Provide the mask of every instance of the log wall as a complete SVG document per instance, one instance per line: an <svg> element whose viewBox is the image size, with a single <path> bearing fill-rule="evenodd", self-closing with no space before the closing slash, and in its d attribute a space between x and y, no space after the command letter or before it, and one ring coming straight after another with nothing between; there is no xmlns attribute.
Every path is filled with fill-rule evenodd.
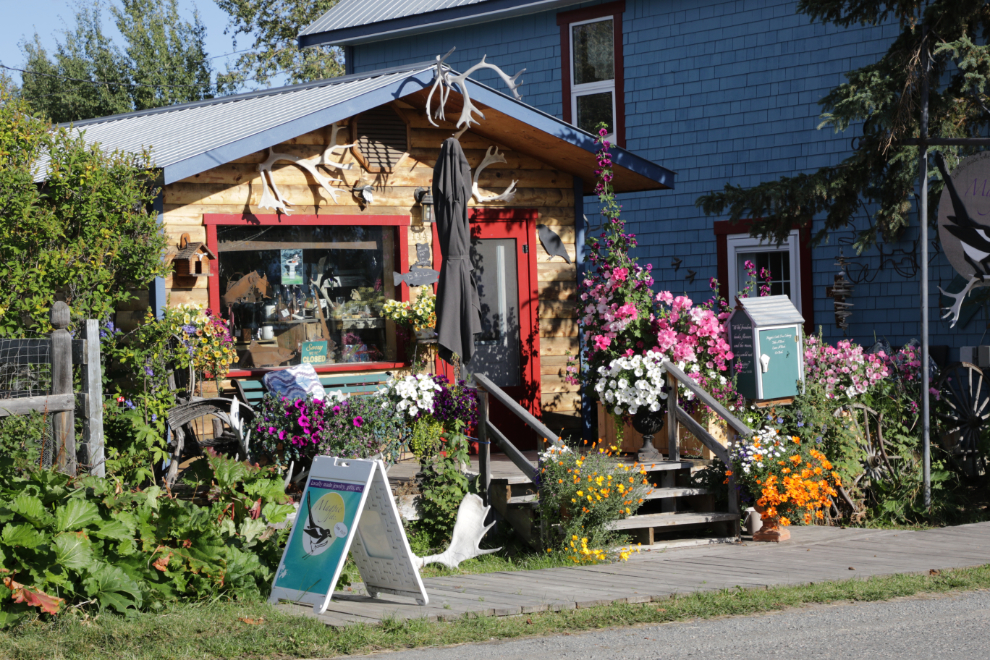
<svg viewBox="0 0 990 660"><path fill-rule="evenodd" d="M535 233L528 242L537 255L539 292L539 325L541 338L542 408L552 415L554 427L576 426L580 407L578 388L563 381L568 352L577 355L576 288L574 205L572 176L555 170L532 156L497 146L508 162L489 165L480 175L479 188L488 194L500 194L512 180L518 180L516 197L511 204L499 203L479 205L471 199L470 206L537 209L538 223L547 225L560 236L573 263L548 256ZM273 166L273 179L285 198L291 201L293 214L408 215L412 218L408 239L411 255L416 243L432 244L431 235L421 221L420 209L413 197L415 189L432 185L432 173L441 142L455 131L451 123L435 129L420 112L407 108L400 110L410 127L410 149L390 174L370 174L364 171L349 151L332 159L354 165L354 169L323 172L346 182L340 185L336 204L307 171L284 161ZM203 214L272 214L274 210L257 207L263 191L258 165L268 157L266 149L164 187L164 227L174 251L182 234L188 233L192 241L206 241ZM317 163L331 134L328 127L298 137L274 147L274 151L298 156ZM171 277L166 280L170 306L186 303L209 305L206 277L190 288L178 288ZM467 131L460 140L473 172L494 142ZM138 292L138 300L118 312L118 324L125 328L133 327L144 316L148 303L147 292ZM374 185L374 203L362 209L350 191L356 183ZM340 130L337 143L345 144L350 131Z"/></svg>

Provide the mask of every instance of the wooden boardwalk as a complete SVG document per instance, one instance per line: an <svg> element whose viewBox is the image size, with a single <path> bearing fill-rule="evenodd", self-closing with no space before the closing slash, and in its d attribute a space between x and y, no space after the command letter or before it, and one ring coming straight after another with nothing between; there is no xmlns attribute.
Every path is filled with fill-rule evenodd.
<svg viewBox="0 0 990 660"><path fill-rule="evenodd" d="M747 543L639 553L626 562L606 565L432 578L424 580L430 601L428 606L416 606L411 599L385 595L373 599L363 595L361 587L335 594L326 613L317 618L331 626L344 626L359 622L373 624L386 617L449 620L464 616L509 616L549 610L571 609L613 603L639 603L692 592L739 587L747 588L837 580L990 564L990 522L924 531L903 531L802 527L792 528L793 539L780 545ZM312 608L282 604L285 611L314 616Z"/></svg>

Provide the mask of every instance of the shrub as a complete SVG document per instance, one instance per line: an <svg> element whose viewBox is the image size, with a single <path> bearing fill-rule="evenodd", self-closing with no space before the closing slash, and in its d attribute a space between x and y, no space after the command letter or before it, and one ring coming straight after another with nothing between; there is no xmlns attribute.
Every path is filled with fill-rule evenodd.
<svg viewBox="0 0 990 660"><path fill-rule="evenodd" d="M593 447L585 455L569 449L550 449L540 454L539 468L540 514L544 547L549 551L556 548L565 552L576 564L596 563L612 557L621 536L610 528L611 523L633 514L643 502L643 496L651 489L643 466L616 463L611 456L616 447L608 448ZM626 559L628 552L619 552L619 558Z"/></svg>

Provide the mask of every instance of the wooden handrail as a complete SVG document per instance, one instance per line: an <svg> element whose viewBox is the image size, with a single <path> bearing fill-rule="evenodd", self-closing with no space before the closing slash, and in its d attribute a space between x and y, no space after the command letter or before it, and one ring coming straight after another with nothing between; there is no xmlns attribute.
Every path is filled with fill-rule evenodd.
<svg viewBox="0 0 990 660"><path fill-rule="evenodd" d="M488 434L495 439L502 448L507 457L516 465L525 476L535 483L538 483L538 471L525 457L520 450L513 445L489 420L486 423Z"/></svg>
<svg viewBox="0 0 990 660"><path fill-rule="evenodd" d="M472 375L477 384L524 422L528 426L549 441L556 445L561 444L560 438L528 411L510 397L500 388L484 375L476 373Z"/></svg>
<svg viewBox="0 0 990 660"><path fill-rule="evenodd" d="M714 411L731 427L739 434L745 436L753 435L754 431L733 415L713 397L696 383L680 369L668 361L665 365L666 370L682 385L695 395L698 399Z"/></svg>

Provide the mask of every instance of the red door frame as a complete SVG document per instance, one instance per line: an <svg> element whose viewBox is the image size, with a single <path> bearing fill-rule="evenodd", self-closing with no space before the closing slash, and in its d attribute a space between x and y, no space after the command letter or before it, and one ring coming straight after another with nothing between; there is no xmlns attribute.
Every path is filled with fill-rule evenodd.
<svg viewBox="0 0 990 660"><path fill-rule="evenodd" d="M541 417L541 387L540 342L538 307L538 269L535 249L530 245L539 213L534 209L496 208L470 208L468 213L472 238L486 239L499 238L516 238L517 251L516 255L520 322L521 358L520 362L522 385L527 394L519 403L536 417ZM451 382L456 378L451 366L440 361L440 370ZM442 257L436 249L434 255L434 269L442 267Z"/></svg>
<svg viewBox="0 0 990 660"><path fill-rule="evenodd" d="M408 232L402 228L410 226L411 217L407 215L309 215L288 216L277 214L203 214L207 237L207 245L212 253L219 256L218 247L217 226L271 226L275 225L292 226L302 225L317 226L353 226L357 225L391 227L396 229L396 257L399 272L406 272L408 268ZM326 373L356 371L379 371L385 369L403 368L409 365L405 362L364 362L316 367L317 373ZM219 267L211 269L208 281L208 292L211 309L220 311ZM238 370L229 372L228 377L241 377L261 374L274 369ZM409 295L408 288L400 284L398 294L401 301L408 301ZM405 355L403 343L397 339L396 356Z"/></svg>

